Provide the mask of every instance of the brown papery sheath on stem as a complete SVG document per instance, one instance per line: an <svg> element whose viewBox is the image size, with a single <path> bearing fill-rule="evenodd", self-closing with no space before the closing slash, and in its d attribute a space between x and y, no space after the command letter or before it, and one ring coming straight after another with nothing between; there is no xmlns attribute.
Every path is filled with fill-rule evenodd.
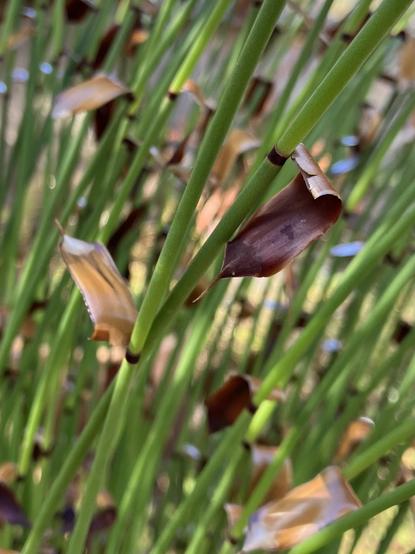
<svg viewBox="0 0 415 554"><path fill-rule="evenodd" d="M277 273L289 263L312 242L322 236L336 221L340 215L342 203L340 197L304 145L299 144L291 157L300 171L291 183L264 205L243 227L236 237L227 244L224 262L218 278L250 276L266 277Z"/></svg>
<svg viewBox="0 0 415 554"><path fill-rule="evenodd" d="M94 330L91 340L105 340L114 346L127 346L129 341L137 313L134 301L126 283L120 274L107 249L101 244L82 241L63 234L60 250L63 258L75 282L82 294L90 316L94 324Z"/></svg>

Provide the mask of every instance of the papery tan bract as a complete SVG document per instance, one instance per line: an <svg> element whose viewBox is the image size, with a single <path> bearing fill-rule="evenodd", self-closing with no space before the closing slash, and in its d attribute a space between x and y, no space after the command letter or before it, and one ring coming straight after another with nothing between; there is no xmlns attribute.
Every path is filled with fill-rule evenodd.
<svg viewBox="0 0 415 554"><path fill-rule="evenodd" d="M234 423L237 418L244 409L254 410L253 401L253 397L258 390L261 384L260 380L249 375L240 375L234 374L229 377L222 387L205 400L206 405L209 430L212 434ZM279 389L274 389L268 399L279 401L285 400L285 393Z"/></svg>
<svg viewBox="0 0 415 554"><path fill-rule="evenodd" d="M402 80L407 82L411 82L415 81L415 36L408 36L406 40L401 47L399 59L399 68L400 76Z"/></svg>
<svg viewBox="0 0 415 554"><path fill-rule="evenodd" d="M223 183L229 176L233 166L238 156L258 147L260 143L258 139L253 136L253 134L245 130L236 128L236 129L231 130L219 153L212 170L212 176L218 184Z"/></svg>
<svg viewBox="0 0 415 554"><path fill-rule="evenodd" d="M251 454L252 470L253 468L249 490L253 491L260 480L264 472L274 459L278 452L278 447L266 445L254 444L250 447ZM292 486L293 480L293 472L292 463L290 459L286 457L281 468L275 476L267 493L263 501L265 502L281 498L288 493Z"/></svg>
<svg viewBox="0 0 415 554"><path fill-rule="evenodd" d="M329 466L310 481L296 487L279 500L267 503L256 511L250 518L242 551L248 552L258 549L273 551L283 550L291 548L350 511L357 509L362 505L350 486L336 466Z"/></svg>
<svg viewBox="0 0 415 554"><path fill-rule="evenodd" d="M17 479L18 475L18 469L17 465L13 462L3 462L0 466L0 481L7 485L12 484Z"/></svg>
<svg viewBox="0 0 415 554"><path fill-rule="evenodd" d="M94 59L91 64L94 70L98 70L102 65L114 42L122 26L114 24L108 28L102 37ZM125 55L129 56L133 54L138 46L146 41L148 37L148 31L142 28L138 20L131 31L128 39L124 48Z"/></svg>
<svg viewBox="0 0 415 554"><path fill-rule="evenodd" d="M298 145L292 157L300 172L291 183L261 208L246 224L233 240L228 243L223 264L219 278L250 276L265 277L277 273L298 255L312 242L323 235L338 218L341 211L341 199L304 145Z"/></svg>
<svg viewBox="0 0 415 554"><path fill-rule="evenodd" d="M107 249L99 243L90 243L76 239L67 235L63 235L60 250L63 258L74 280L82 294L91 318L94 323L94 330L91 340L107 340L112 346L124 346L128 344L137 313L133 298L125 282L114 263Z"/></svg>
<svg viewBox="0 0 415 554"><path fill-rule="evenodd" d="M349 423L341 439L335 456L335 462L337 463L346 459L360 444L364 440L365 440L372 431L374 427L374 423L369 417L361 417Z"/></svg>
<svg viewBox="0 0 415 554"><path fill-rule="evenodd" d="M72 87L64 91L57 96L55 100L52 112L52 116L56 119L67 117L82 112L90 111L99 108L118 97L129 94L129 89L115 78L102 74L97 74L90 79Z"/></svg>
<svg viewBox="0 0 415 554"><path fill-rule="evenodd" d="M240 182L236 181L232 186L224 190L220 187L216 188L209 196L206 201L197 213L196 218L196 230L199 235L206 235L212 229L219 219L230 207L235 200L240 190Z"/></svg>

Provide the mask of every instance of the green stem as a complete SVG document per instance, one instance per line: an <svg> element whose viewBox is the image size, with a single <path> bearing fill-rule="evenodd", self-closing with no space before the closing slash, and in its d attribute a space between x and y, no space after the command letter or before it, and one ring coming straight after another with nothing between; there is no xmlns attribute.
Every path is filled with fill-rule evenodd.
<svg viewBox="0 0 415 554"><path fill-rule="evenodd" d="M277 145L277 149L283 154L289 155L298 143L302 141L324 112L342 90L346 84L361 67L367 58L391 28L409 4L411 0L400 0L396 3L392 0L384 0L382 5L348 48L311 97L313 100L306 103ZM280 170L280 166L273 166L266 158L248 181L241 193L197 254L182 277L172 291L160 310L152 326L145 348L151 350L153 341L164 332L178 309L216 258L225 244L232 236L242 221L256 210L270 184ZM317 95L317 90L322 94L321 99ZM375 24L372 23L376 15Z"/></svg>
<svg viewBox="0 0 415 554"><path fill-rule="evenodd" d="M305 103L287 129L277 142L277 149L282 155L289 156L294 149L309 133L321 117L357 71L361 68L366 60L389 31L411 4L411 0L384 0L381 5L354 39L319 85L311 96Z"/></svg>
<svg viewBox="0 0 415 554"><path fill-rule="evenodd" d="M352 479L374 464L383 455L401 443L406 443L415 436L415 423L414 419L409 419L396 427L385 436L348 461L345 467L342 471L347 480Z"/></svg>
<svg viewBox="0 0 415 554"><path fill-rule="evenodd" d="M192 217L209 173L244 94L245 89L265 46L284 4L282 0L266 0L263 4L242 52L222 96L216 112L208 128L200 147L192 174L183 194L145 296L132 334L131 345L134 352L141 352L152 323L168 289L175 267L186 244L189 231L192 225ZM176 87L183 85L185 74L181 71L174 85ZM217 9L213 12L216 16L215 23L219 24L219 14ZM186 61L184 65L189 72L190 66ZM222 5L223 11L226 6ZM173 93L178 89L174 88Z"/></svg>

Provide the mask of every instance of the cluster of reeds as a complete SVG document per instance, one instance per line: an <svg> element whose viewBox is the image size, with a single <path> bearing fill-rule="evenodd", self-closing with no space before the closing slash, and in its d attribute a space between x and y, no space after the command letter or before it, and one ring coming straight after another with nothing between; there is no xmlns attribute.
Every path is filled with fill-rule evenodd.
<svg viewBox="0 0 415 554"><path fill-rule="evenodd" d="M415 495L414 341L415 105L415 10L411 0L295 0L185 0L54 0L10 0L0 5L0 335L0 551L28 554L64 552L227 554L252 551L383 553L414 549L411 496Z"/></svg>

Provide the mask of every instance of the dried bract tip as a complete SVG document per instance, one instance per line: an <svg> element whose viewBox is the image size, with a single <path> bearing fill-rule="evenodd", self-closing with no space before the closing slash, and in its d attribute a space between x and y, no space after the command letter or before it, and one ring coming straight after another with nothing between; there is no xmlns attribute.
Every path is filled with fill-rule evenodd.
<svg viewBox="0 0 415 554"><path fill-rule="evenodd" d="M57 96L55 100L52 112L52 118L59 119L74 115L81 112L85 112L94 110L121 96L131 93L128 88L115 78L102 74L98 74L90 79L72 87L64 91Z"/></svg>
<svg viewBox="0 0 415 554"><path fill-rule="evenodd" d="M137 314L134 301L126 283L120 274L107 249L99 243L91 243L76 239L64 234L60 247L61 254L74 280L82 294L90 316L94 324L94 330L91 340L105 340L114 346L124 346L128 345L130 337Z"/></svg>
<svg viewBox="0 0 415 554"><path fill-rule="evenodd" d="M335 456L335 462L337 463L344 460L350 456L356 448L360 445L363 440L365 440L372 431L374 427L374 421L367 417L361 417L356 420L351 422L346 429L340 441L340 443Z"/></svg>
<svg viewBox="0 0 415 554"><path fill-rule="evenodd" d="M253 491L260 480L264 472L273 461L278 453L278 447L265 445L253 444L250 449L251 453L251 458L253 469L250 486L250 491ZM264 499L265 502L282 498L291 489L293 481L293 472L291 460L286 458L280 470L275 476L267 493Z"/></svg>

